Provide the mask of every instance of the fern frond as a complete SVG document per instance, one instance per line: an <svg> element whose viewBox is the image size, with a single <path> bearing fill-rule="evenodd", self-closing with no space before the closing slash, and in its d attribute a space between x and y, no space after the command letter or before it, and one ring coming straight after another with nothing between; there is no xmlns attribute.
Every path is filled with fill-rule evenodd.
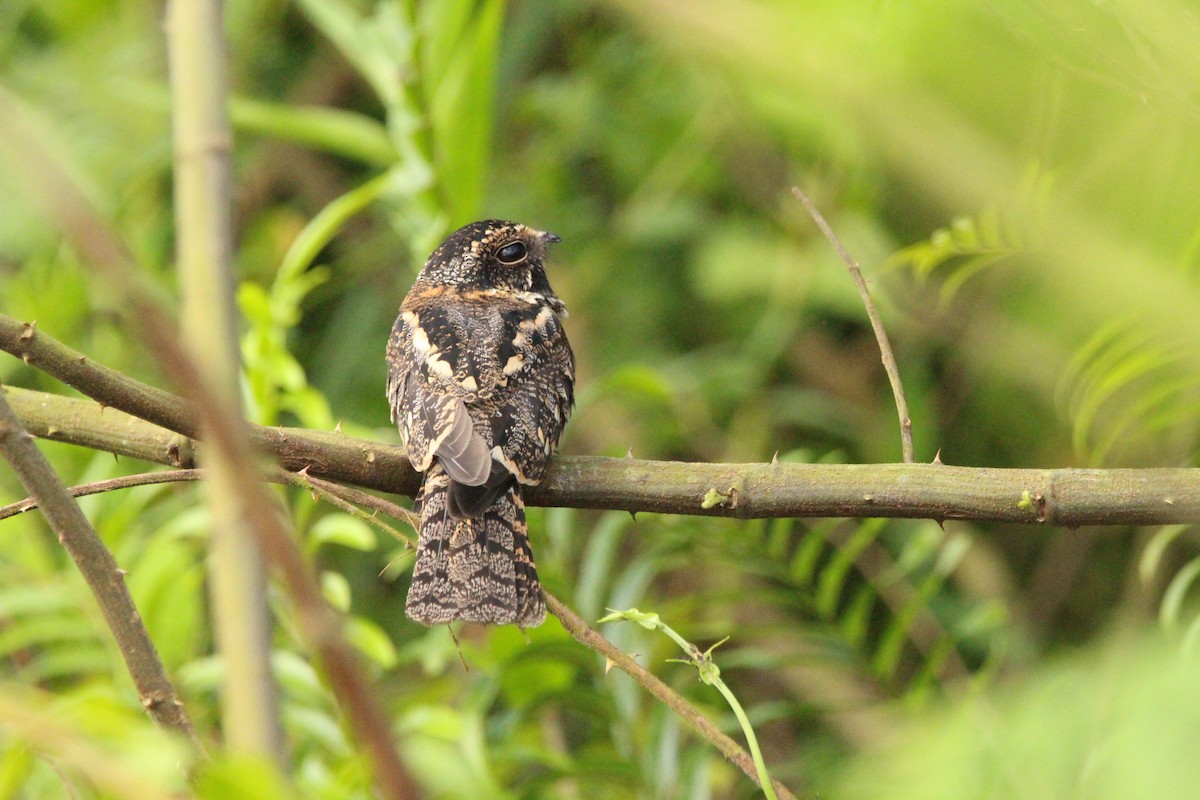
<svg viewBox="0 0 1200 800"><path fill-rule="evenodd" d="M974 215L963 215L953 218L948 225L937 229L926 239L899 250L888 259L887 266L894 268L908 268L922 283L936 278L940 280L939 303L945 306L972 277L1012 257L1039 249L1041 237L1036 227L1040 209L1045 206L1054 184L1054 175L1043 171L1035 164L1028 169L1022 182L1007 201L986 207Z"/></svg>
<svg viewBox="0 0 1200 800"><path fill-rule="evenodd" d="M1192 342L1165 341L1150 326L1132 318L1121 318L1104 325L1079 349L1065 371L1056 393L1058 404L1071 423L1073 447L1095 467L1105 463L1124 446L1147 448L1166 433L1173 442L1195 441L1197 409L1200 405L1200 353Z"/></svg>

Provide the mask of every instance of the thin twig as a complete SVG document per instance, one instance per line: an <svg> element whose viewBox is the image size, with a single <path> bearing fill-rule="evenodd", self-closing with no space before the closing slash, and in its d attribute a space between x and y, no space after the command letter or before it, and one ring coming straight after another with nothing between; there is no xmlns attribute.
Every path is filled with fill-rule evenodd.
<svg viewBox="0 0 1200 800"><path fill-rule="evenodd" d="M66 487L67 494L76 498L121 489L175 482L202 480L204 471L196 469L180 469L141 473ZM36 499L31 496L23 500L0 507L0 520L33 510L39 507Z"/></svg>
<svg viewBox="0 0 1200 800"><path fill-rule="evenodd" d="M887 335L872 299L869 289L859 266L846 250L823 216L810 199L799 187L792 187L793 193L832 245L848 269L857 286L879 346L882 362L891 385L900 422L903 463L913 463L915 459L912 437L912 425L897 365Z"/></svg>
<svg viewBox="0 0 1200 800"><path fill-rule="evenodd" d="M415 527L420 519L412 512L392 502L361 490L302 474L279 470L267 476L270 482L306 488L319 493L330 502L347 513L362 513L364 518L376 519L362 512L360 505L402 520ZM148 485L202 480L205 476L204 469L175 469L134 474L67 487L66 491L74 498ZM0 520L39 508L36 498L28 498L0 507ZM381 529L401 541L406 541L406 536L384 524Z"/></svg>
<svg viewBox="0 0 1200 800"><path fill-rule="evenodd" d="M142 703L151 717L163 728L176 731L188 738L199 753L205 751L167 674L130 595L121 569L48 462L34 444L34 438L24 430L4 396L4 390L0 386L0 453L42 509L44 515L87 582L119 647Z"/></svg>
<svg viewBox="0 0 1200 800"><path fill-rule="evenodd" d="M375 496L361 490L311 476L304 471L297 473L280 471L283 481L291 485L306 488L341 510L358 516L411 549L415 546L411 538L378 519L377 513L382 513L393 518L402 520L416 531L421 518L413 512L389 500ZM376 514L366 514L361 507L370 508Z"/></svg>

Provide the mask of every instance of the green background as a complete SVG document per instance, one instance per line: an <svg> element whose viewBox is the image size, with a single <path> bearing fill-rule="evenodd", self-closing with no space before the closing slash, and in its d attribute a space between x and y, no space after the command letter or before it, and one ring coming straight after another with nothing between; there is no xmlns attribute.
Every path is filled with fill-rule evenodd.
<svg viewBox="0 0 1200 800"><path fill-rule="evenodd" d="M578 359L578 406L560 448L565 453L705 461L898 462L896 411L863 308L846 270L789 191L804 186L864 269L892 339L913 417L917 459L973 466L1196 466L1200 396L1200 14L1192 2L932 2L389 2L230 0L227 4L246 405L254 422L332 429L396 443L384 396L384 344L399 303L428 252L455 226L484 217L512 218L560 234L549 269ZM591 621L610 607L652 610L701 648L730 635L715 654L724 678L749 711L773 774L796 791L842 797L1188 797L1200 706L1181 666L1198 629L1191 589L1200 542L1192 528L1052 530L953 522L827 520L753 522L535 508L529 517L544 585ZM295 492L280 495L369 665L408 762L432 797L750 797L755 788L669 712L573 642L553 619L524 638L517 630L471 630L458 638L411 624L401 614L411 557L362 523ZM130 0L6 0L0 6L0 82L150 273L174 297L170 114L161 5ZM0 522L0 718L0 797L65 797L96 782L88 747L164 791L178 783L178 753L150 728L86 590L41 519L32 513ZM183 484L90 497L81 504L123 566L151 634L205 736L217 739L220 663L213 654L205 591L206 510L195 486ZM0 309L125 373L164 386L113 292L61 240L0 159ZM191 791L204 796L369 797L369 775L290 623L288 604L276 597L276 659L289 745L287 788L272 789L266 766L223 757ZM663 636L617 622L602 631L738 737L732 714ZM148 469L102 453L42 443L68 484ZM68 391L14 358L1 358L0 382L57 392ZM9 723L37 709L47 729L72 732L55 754ZM0 501L25 496L11 472L0 469Z"/></svg>

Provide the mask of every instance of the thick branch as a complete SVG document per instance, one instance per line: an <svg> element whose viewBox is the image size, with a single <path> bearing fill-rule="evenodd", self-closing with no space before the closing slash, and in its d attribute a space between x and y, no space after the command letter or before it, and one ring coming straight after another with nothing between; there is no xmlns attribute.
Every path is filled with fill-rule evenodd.
<svg viewBox="0 0 1200 800"><path fill-rule="evenodd" d="M555 459L544 483L527 491L525 500L532 505L754 518L783 517L887 517L973 520L1078 527L1086 525L1144 525L1200 522L1200 469L1161 469L1061 470L972 468L939 464L819 465L791 464L719 464L646 461L636 459L562 456ZM88 401L11 388L7 398L29 432L45 438L74 443L176 467L191 466L192 440ZM364 441L338 434L279 428L258 428L253 437L294 472L311 465L311 475L411 497L418 482L401 447ZM705 496L714 504L704 509Z"/></svg>
<svg viewBox="0 0 1200 800"><path fill-rule="evenodd" d="M32 437L25 431L6 400L4 390L0 387L0 456L7 460L37 503L65 549L74 561L88 584L119 647L144 707L157 724L188 736L199 752L203 750L184 708L166 674L161 661L130 595L121 569L40 451L34 446Z"/></svg>

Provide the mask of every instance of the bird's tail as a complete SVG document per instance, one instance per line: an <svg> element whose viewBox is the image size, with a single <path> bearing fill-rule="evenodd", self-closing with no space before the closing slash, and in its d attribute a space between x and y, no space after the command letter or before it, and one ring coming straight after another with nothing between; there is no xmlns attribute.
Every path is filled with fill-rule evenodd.
<svg viewBox="0 0 1200 800"><path fill-rule="evenodd" d="M405 613L415 621L429 626L458 620L494 624L517 624L523 628L538 626L545 620L546 611L528 537L521 487L516 483L479 517L456 519L447 510L448 476L436 462L426 474L418 500L421 518L416 560Z"/></svg>

